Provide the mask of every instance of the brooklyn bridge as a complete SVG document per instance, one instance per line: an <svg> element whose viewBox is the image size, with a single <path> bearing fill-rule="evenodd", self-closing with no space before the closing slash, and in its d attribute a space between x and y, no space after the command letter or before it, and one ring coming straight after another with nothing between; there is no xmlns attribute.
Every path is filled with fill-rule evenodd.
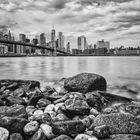
<svg viewBox="0 0 140 140"><path fill-rule="evenodd" d="M19 41L15 41L1 40L0 38L0 43L6 45L15 45L17 47L21 47L19 46L27 47L25 46L29 47L41 50L45 50L43 51L48 53L47 54L51 55L49 56L63 55L72 55L68 52L55 47L53 47L55 48L46 46L31 44L33 43L24 43Z"/></svg>

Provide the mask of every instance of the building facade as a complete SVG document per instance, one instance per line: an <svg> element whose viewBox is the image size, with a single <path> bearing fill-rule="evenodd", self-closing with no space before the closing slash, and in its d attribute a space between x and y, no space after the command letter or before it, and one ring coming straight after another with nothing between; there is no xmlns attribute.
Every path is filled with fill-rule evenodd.
<svg viewBox="0 0 140 140"><path fill-rule="evenodd" d="M102 41L98 41L96 45L96 47L97 49L102 48L107 48L105 49L110 50L110 42L108 41L100 40Z"/></svg>
<svg viewBox="0 0 140 140"><path fill-rule="evenodd" d="M83 50L87 49L87 41L85 36L80 36L77 38L77 42L78 48L79 50Z"/></svg>

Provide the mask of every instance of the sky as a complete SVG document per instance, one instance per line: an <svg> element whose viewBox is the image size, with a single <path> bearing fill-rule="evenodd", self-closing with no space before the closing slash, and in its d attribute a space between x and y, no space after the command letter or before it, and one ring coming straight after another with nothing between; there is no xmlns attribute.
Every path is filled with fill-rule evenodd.
<svg viewBox="0 0 140 140"><path fill-rule="evenodd" d="M103 39L111 42L111 47L117 47L123 45L127 47L131 46L135 47L140 46L140 0L0 0L0 31L6 32L10 29L13 34L17 37L19 33L27 34L28 38L33 38L34 36L44 32L47 37L47 41L49 41L51 29L55 26L56 32L62 31L65 36L66 42L71 41L71 48L77 48L77 37L83 35L87 37L88 44L95 43L99 40Z"/></svg>

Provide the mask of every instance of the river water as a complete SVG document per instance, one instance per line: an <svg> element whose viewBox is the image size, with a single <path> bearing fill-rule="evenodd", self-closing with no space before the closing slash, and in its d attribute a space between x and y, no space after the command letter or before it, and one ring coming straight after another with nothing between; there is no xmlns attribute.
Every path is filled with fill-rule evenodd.
<svg viewBox="0 0 140 140"><path fill-rule="evenodd" d="M105 77L107 81L108 85L108 92L113 92L114 94L118 94L124 96L130 96L133 98L137 98L138 93L140 90L140 57L110 57L103 56L99 57L14 57L0 58L0 79L21 79L38 80L41 82L50 82L61 79L60 78L73 76L79 73L86 72L94 73L99 74Z"/></svg>

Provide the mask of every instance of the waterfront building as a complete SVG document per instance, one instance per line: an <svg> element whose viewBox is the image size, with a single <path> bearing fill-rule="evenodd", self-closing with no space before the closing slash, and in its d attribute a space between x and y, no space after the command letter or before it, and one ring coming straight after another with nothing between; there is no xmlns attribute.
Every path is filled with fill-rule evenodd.
<svg viewBox="0 0 140 140"><path fill-rule="evenodd" d="M79 36L77 39L77 41L78 49L83 51L83 50L87 49L87 41L85 36L83 35L84 36Z"/></svg>
<svg viewBox="0 0 140 140"><path fill-rule="evenodd" d="M72 54L75 55L82 55L82 50L76 49L72 49Z"/></svg>
<svg viewBox="0 0 140 140"><path fill-rule="evenodd" d="M102 41L98 41L96 45L97 49L102 48L107 48L108 52L110 48L110 42L108 41L100 40Z"/></svg>
<svg viewBox="0 0 140 140"><path fill-rule="evenodd" d="M55 29L52 29L51 34L51 40L52 48L56 48L56 34Z"/></svg>
<svg viewBox="0 0 140 140"><path fill-rule="evenodd" d="M60 49L64 48L64 36L62 32L59 32L58 35L58 48Z"/></svg>
<svg viewBox="0 0 140 140"><path fill-rule="evenodd" d="M20 49L17 51L21 53L19 54L23 54L26 53L26 46L20 45L21 46L16 49ZM19 41L23 43L27 42L26 41L26 35L24 34L19 34Z"/></svg>
<svg viewBox="0 0 140 140"><path fill-rule="evenodd" d="M67 53L71 53L70 48L70 42L68 42L67 45Z"/></svg>
<svg viewBox="0 0 140 140"><path fill-rule="evenodd" d="M41 33L40 36L40 45L45 45L46 44L46 40L45 33ZM34 42L35 41L36 41L38 45L38 42L35 38Z"/></svg>
<svg viewBox="0 0 140 140"><path fill-rule="evenodd" d="M0 44L0 54L6 54L8 51L8 46L3 44Z"/></svg>

